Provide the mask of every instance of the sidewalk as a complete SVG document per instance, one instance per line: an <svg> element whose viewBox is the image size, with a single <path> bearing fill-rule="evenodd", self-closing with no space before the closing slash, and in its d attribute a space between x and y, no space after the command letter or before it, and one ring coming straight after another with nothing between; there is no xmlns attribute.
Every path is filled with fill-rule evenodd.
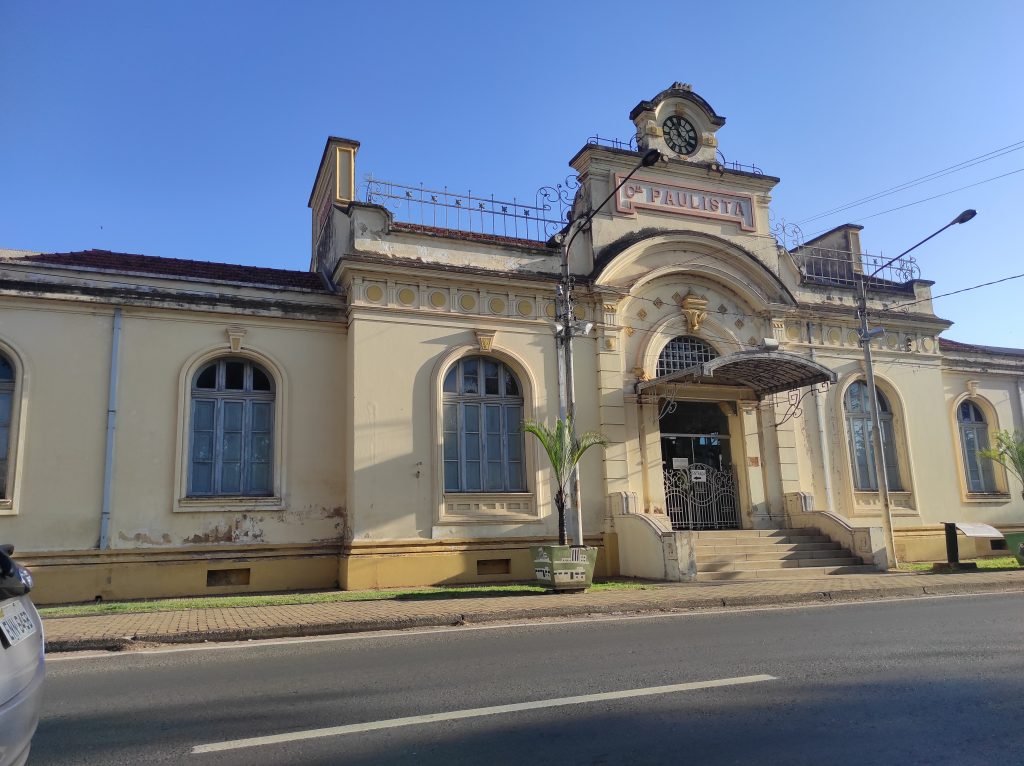
<svg viewBox="0 0 1024 766"><path fill-rule="evenodd" d="M646 590L617 590L578 594L547 594L477 598L371 601L207 609L45 619L44 624L48 653L89 649L121 650L139 642L192 643L320 635L541 618L608 614L627 614L844 601L969 593L1024 592L1024 570L951 574L922 574L834 575L815 580L720 582L656 585Z"/></svg>

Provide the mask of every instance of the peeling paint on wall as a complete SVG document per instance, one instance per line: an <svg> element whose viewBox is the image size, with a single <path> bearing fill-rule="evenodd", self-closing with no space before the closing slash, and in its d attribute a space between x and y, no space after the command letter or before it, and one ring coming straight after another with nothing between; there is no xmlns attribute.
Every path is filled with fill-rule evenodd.
<svg viewBox="0 0 1024 766"><path fill-rule="evenodd" d="M322 506L303 509L264 513L257 515L246 513L239 514L230 519L206 523L200 531L182 539L182 544L191 545L222 544L227 543L248 544L277 542L281 537L274 532L286 528L304 527L308 524L316 524L321 535L310 541L320 543L344 542L351 539L352 533L346 509L341 505L332 507ZM128 541L141 539L126 536L122 535L121 539ZM333 527L333 534L322 535ZM165 535L167 544L171 542L170 537Z"/></svg>
<svg viewBox="0 0 1024 766"><path fill-rule="evenodd" d="M158 538L147 531L143 530L132 533L127 533L124 531L118 531L118 539L127 542L132 542L139 546L156 546L172 544L172 540L171 535L165 532L160 534Z"/></svg>

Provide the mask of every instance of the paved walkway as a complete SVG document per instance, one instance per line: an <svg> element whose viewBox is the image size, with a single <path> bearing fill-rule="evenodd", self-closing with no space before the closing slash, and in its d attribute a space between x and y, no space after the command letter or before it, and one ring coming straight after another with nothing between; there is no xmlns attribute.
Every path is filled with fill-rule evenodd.
<svg viewBox="0 0 1024 766"><path fill-rule="evenodd" d="M1024 592L1024 571L949 574L919 574L835 575L812 580L695 583L656 585L644 590L615 590L577 594L546 594L476 598L426 599L411 598L380 601L201 609L129 614L44 619L48 652L88 649L124 649L138 642L191 643L316 635L594 614L614 614L808 603L969 593Z"/></svg>

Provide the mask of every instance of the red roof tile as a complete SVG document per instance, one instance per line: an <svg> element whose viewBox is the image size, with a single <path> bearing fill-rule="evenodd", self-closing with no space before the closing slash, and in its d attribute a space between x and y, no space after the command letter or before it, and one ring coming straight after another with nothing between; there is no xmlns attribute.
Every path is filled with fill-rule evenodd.
<svg viewBox="0 0 1024 766"><path fill-rule="evenodd" d="M16 262L41 263L58 267L63 266L95 270L153 275L163 277L185 277L203 280L236 282L277 287L321 291L325 289L320 274L307 271L300 271L131 254L92 249L84 251L61 253L46 253L17 257Z"/></svg>

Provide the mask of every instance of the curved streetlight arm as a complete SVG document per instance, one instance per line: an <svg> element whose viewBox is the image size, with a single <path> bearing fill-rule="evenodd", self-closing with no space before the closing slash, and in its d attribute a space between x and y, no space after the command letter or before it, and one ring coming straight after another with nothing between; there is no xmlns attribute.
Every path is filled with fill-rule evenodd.
<svg viewBox="0 0 1024 766"><path fill-rule="evenodd" d="M626 182L630 180L635 173L642 168L649 167L653 165L661 159L661 152L653 148L647 151L639 163L617 184L603 201L582 218L573 221L574 230L564 246L563 271L563 277L567 277L568 267L568 255L570 247L576 236L617 193Z"/></svg>
<svg viewBox="0 0 1024 766"><path fill-rule="evenodd" d="M967 209L949 223L919 242L893 258L890 259L874 270L867 278L869 279L875 276L883 269L947 229L954 225L965 223L973 218L978 213L972 209Z"/></svg>

